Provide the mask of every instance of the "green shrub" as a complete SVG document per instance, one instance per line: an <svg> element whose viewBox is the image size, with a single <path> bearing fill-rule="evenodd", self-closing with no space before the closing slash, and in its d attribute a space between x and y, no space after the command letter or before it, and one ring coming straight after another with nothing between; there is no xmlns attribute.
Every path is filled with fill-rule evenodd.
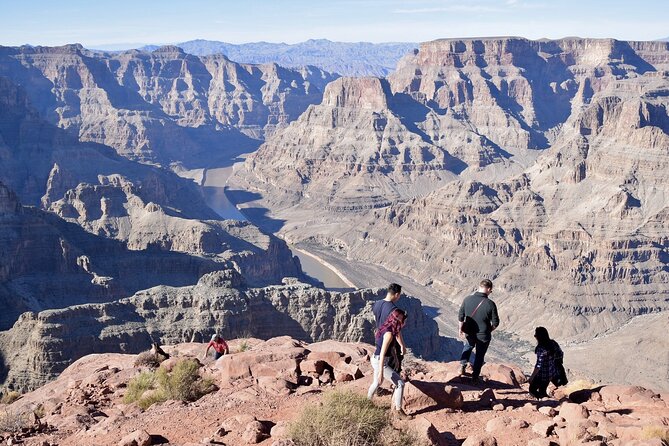
<svg viewBox="0 0 669 446"><path fill-rule="evenodd" d="M22 395L18 392L14 391L10 391L3 395L1 401L0 399L0 403L5 404L11 404L15 401L19 399Z"/></svg>
<svg viewBox="0 0 669 446"><path fill-rule="evenodd" d="M139 400L147 390L154 388L155 378L155 372L143 372L130 380L127 387L127 391L123 399L124 403L129 404Z"/></svg>
<svg viewBox="0 0 669 446"><path fill-rule="evenodd" d="M161 367L157 371L143 372L138 375L128 383L128 389L124 397L124 402L128 404L135 402L143 409L147 409L151 405L169 400L194 401L216 389L213 382L207 379L202 379L198 374L199 366L196 360L186 359L176 363L170 372Z"/></svg>
<svg viewBox="0 0 669 446"><path fill-rule="evenodd" d="M188 359L176 363L171 372L168 373L165 369L161 368L156 373L156 378L158 382L160 391L163 391L167 399L186 401L194 401L215 389L211 380L203 379L199 376L199 365L196 360Z"/></svg>
<svg viewBox="0 0 669 446"><path fill-rule="evenodd" d="M413 432L403 432L395 429L390 425L386 410L375 405L365 397L356 393L348 391L334 391L324 396L322 405L316 405L305 408L304 412L290 427L290 436L297 446L416 446L421 443Z"/></svg>
<svg viewBox="0 0 669 446"><path fill-rule="evenodd" d="M250 347L250 345L247 339L242 339L239 344L238 347L237 351L239 352L243 352L248 350Z"/></svg>

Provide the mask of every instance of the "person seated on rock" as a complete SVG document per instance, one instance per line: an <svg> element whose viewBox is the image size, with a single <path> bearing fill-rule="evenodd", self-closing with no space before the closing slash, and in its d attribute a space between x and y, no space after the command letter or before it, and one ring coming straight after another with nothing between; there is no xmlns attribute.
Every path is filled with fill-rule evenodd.
<svg viewBox="0 0 669 446"><path fill-rule="evenodd" d="M394 339L399 337L401 330L406 322L406 313L396 307L376 331L376 349L374 354L371 359L371 363L374 371L373 381L368 391L368 398L372 399L378 388L384 382L384 377L390 380L394 386L392 401L394 412L399 419L406 419L411 418L402 411L402 403L404 388L404 383L399 374L388 365L388 355L390 346Z"/></svg>
<svg viewBox="0 0 669 446"><path fill-rule="evenodd" d="M161 362L170 358L170 355L164 351L161 347L159 343L155 342L153 343L152 344L151 353L153 353L157 359Z"/></svg>
<svg viewBox="0 0 669 446"><path fill-rule="evenodd" d="M208 355L209 349L213 347L215 352L214 357L217 361L222 355L229 354L229 348L225 340L217 334L214 334L211 339L208 345L205 353L203 359Z"/></svg>
<svg viewBox="0 0 669 446"><path fill-rule="evenodd" d="M549 396L546 391L550 381L557 387L567 384L566 374L563 365L563 353L558 343L550 338L547 329L543 327L536 327L534 336L537 341L535 352L537 356L537 361L533 372L529 379L529 391L531 395L538 399Z"/></svg>

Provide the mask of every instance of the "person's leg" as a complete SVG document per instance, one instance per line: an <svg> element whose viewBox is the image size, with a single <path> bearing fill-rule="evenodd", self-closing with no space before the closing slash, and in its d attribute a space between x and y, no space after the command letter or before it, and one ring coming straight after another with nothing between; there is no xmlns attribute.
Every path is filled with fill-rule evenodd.
<svg viewBox="0 0 669 446"><path fill-rule="evenodd" d="M372 355L371 359L371 363L373 370L373 381L369 388L368 393L368 399L372 399L377 390L379 385L378 380L378 373L379 359Z"/></svg>
<svg viewBox="0 0 669 446"><path fill-rule="evenodd" d="M216 351L215 350L214 355L215 360L218 360L222 355L223 357L223 354Z"/></svg>
<svg viewBox="0 0 669 446"><path fill-rule="evenodd" d="M387 365L384 365L384 378L391 381L395 387L393 394L393 404L395 409L400 410L402 406L402 402L404 387L404 381L400 377L398 373Z"/></svg>
<svg viewBox="0 0 669 446"><path fill-rule="evenodd" d="M466 367L467 363L468 363L473 349L475 345L475 337L467 336L463 343L463 349L461 355L460 361L462 367Z"/></svg>
<svg viewBox="0 0 669 446"><path fill-rule="evenodd" d="M536 375L530 382L529 390L530 394L536 398L543 398L548 396L546 392L548 386L548 382L544 382Z"/></svg>
<svg viewBox="0 0 669 446"><path fill-rule="evenodd" d="M475 343L476 347L475 356L473 367L473 372L472 374L473 378L478 379L484 362L485 355L487 351L490 341L485 342L477 339L476 338Z"/></svg>

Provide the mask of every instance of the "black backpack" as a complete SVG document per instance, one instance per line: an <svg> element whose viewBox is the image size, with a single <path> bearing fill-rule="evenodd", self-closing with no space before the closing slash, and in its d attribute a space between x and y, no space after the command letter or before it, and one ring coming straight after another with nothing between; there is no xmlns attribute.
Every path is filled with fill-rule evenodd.
<svg viewBox="0 0 669 446"><path fill-rule="evenodd" d="M387 357L388 355L388 366L392 369L399 374L402 370L401 368L402 362L404 357L401 352L401 346L394 337L388 349Z"/></svg>

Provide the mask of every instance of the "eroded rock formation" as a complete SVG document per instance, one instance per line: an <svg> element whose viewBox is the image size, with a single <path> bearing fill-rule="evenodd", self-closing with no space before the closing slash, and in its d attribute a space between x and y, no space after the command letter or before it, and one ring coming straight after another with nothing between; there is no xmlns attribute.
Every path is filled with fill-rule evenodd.
<svg viewBox="0 0 669 446"><path fill-rule="evenodd" d="M0 76L5 76L22 85L40 114L53 124L69 130L81 140L101 143L114 148L120 154L129 158L167 165L175 163L193 167L217 160L221 163L234 155L258 147L256 141L295 118L310 104L320 101L324 85L336 77L314 67L286 69L272 63L258 65L238 64L221 55L201 57L187 54L177 47L167 45L149 53L135 50L119 54L111 54L90 52L79 45L68 45L61 47L0 47Z"/></svg>
<svg viewBox="0 0 669 446"><path fill-rule="evenodd" d="M114 302L73 306L65 309L26 313L21 316L11 330L0 333L0 347L4 361L5 384L13 388L33 388L54 378L76 359L91 353L114 352L138 353L153 342L170 343L208 340L212 333L217 332L226 338L252 336L267 339L281 334L307 341L336 339L348 342L362 341L373 342L374 330L371 303L386 296L384 290L364 290L347 293L331 292L298 282L261 288L249 288L244 284L242 276L233 269L205 274L195 286L179 287L161 286L141 291L131 297ZM406 341L417 355L428 357L438 354L439 342L437 324L424 313L420 301L414 298L403 298L398 305L409 312Z"/></svg>
<svg viewBox="0 0 669 446"><path fill-rule="evenodd" d="M495 279L504 329L530 340L534 325L546 325L554 336L567 342L581 342L616 331L637 315L667 311L669 244L667 237L668 191L663 174L669 170L669 45L665 42L624 42L608 39L565 39L554 41L533 41L517 38L440 40L422 44L419 51L405 57L387 82L377 79L341 79L329 85L321 105L311 106L300 118L263 145L231 179L232 187L255 190L262 198L255 203L270 208L270 217L286 221L281 232L287 240L323 245L344 258L376 264L438 290L455 304L484 276Z"/></svg>

